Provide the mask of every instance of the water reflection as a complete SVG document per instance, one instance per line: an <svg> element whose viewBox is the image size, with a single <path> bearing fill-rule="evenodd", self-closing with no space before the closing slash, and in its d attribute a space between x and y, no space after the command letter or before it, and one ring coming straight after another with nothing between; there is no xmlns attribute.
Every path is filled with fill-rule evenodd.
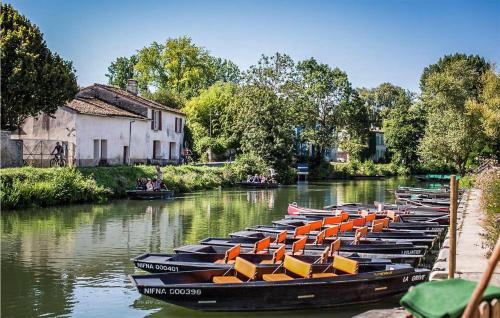
<svg viewBox="0 0 500 318"><path fill-rule="evenodd" d="M256 224L269 224L271 220L280 218L285 214L288 203L295 202L301 205L319 208L325 205L352 202L394 201L387 189L402 184L409 184L406 180L391 179L310 184L283 187L271 190L217 190L187 195L170 202L140 202L123 200L104 205L83 205L45 209L34 209L3 213L1 219L2 256L1 311L2 317L33 317L37 316L58 317L101 317L184 316L215 316L211 314L190 311L139 296L128 280L127 275L135 271L129 259L144 252L171 252L174 247L188 243L194 243L206 237L225 236L229 233ZM353 315L349 307L334 310L298 312L300 316L324 313L347 316ZM291 316L287 313L273 313L268 316ZM364 308L356 306L356 312ZM243 316L257 316L249 313Z"/></svg>

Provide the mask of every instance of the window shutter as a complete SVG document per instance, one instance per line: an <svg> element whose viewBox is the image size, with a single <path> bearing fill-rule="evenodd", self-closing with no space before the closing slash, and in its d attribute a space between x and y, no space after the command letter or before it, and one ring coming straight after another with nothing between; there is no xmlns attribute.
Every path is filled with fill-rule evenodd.
<svg viewBox="0 0 500 318"><path fill-rule="evenodd" d="M152 110L151 113L151 129L154 130L154 110Z"/></svg>
<svg viewBox="0 0 500 318"><path fill-rule="evenodd" d="M183 129L183 123L182 118L179 118L179 124L180 128L179 126L179 132L182 133Z"/></svg>
<svg viewBox="0 0 500 318"><path fill-rule="evenodd" d="M162 112L160 111L158 111L159 117L159 128L158 128L161 132L162 128Z"/></svg>
<svg viewBox="0 0 500 318"><path fill-rule="evenodd" d="M178 121L176 116L175 121L175 131L177 134L178 131L178 127L177 129L178 125Z"/></svg>

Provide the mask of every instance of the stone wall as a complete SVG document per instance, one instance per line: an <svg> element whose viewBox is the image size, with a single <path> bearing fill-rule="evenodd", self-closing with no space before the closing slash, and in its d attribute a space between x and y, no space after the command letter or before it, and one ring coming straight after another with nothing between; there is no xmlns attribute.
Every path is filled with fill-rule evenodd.
<svg viewBox="0 0 500 318"><path fill-rule="evenodd" d="M11 140L11 132L7 131L1 131L1 151L0 149L1 154L0 167L18 167L23 165L23 160L22 156L23 144L22 140Z"/></svg>

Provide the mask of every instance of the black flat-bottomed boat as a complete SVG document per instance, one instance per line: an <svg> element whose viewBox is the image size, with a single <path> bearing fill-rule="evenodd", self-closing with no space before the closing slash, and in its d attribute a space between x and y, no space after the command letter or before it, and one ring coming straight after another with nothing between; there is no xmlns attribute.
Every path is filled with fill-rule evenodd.
<svg viewBox="0 0 500 318"><path fill-rule="evenodd" d="M238 257L232 270L218 269L145 275L134 275L128 276L141 294L170 303L189 308L208 311L245 311L319 308L376 301L407 291L410 287L427 280L429 273L429 269L416 269L403 264L380 265L379 268L367 267L352 260L336 256L332 265L325 265L321 268L287 255L282 266L277 267L272 273L264 272L262 268Z"/></svg>
<svg viewBox="0 0 500 318"><path fill-rule="evenodd" d="M149 190L127 190L126 193L129 199L140 200L151 200L160 199L164 200L169 199L173 199L173 191L167 190L161 190L157 191Z"/></svg>

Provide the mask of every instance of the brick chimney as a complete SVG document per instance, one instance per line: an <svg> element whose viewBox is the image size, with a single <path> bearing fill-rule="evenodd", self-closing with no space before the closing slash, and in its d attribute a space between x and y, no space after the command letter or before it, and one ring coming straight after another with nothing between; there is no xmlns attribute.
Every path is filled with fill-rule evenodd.
<svg viewBox="0 0 500 318"><path fill-rule="evenodd" d="M132 93L130 94L137 95L138 93L138 84L137 80L132 79L128 79L126 88L127 92Z"/></svg>

